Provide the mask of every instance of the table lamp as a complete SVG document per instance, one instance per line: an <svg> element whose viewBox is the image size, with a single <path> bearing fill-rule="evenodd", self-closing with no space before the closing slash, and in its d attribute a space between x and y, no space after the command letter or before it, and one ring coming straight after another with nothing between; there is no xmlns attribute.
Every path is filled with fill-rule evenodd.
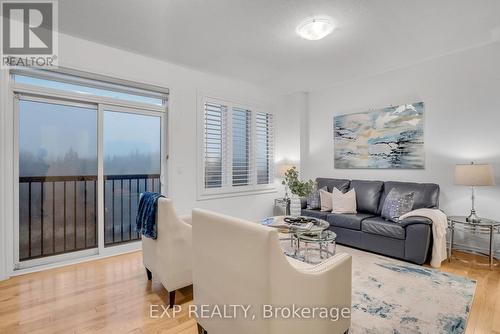
<svg viewBox="0 0 500 334"><path fill-rule="evenodd" d="M480 219L476 213L475 206L475 192L474 187L479 186L491 186L495 185L495 183L492 166L489 164L475 164L472 162L469 164L460 164L456 165L455 172L455 184L460 185L465 185L471 187L471 199L472 203L471 212L467 218L467 222L475 223L479 223Z"/></svg>
<svg viewBox="0 0 500 334"><path fill-rule="evenodd" d="M283 163L279 165L277 169L278 170L278 174L277 172L279 178L284 179L286 171L294 167L294 165L286 163ZM285 199L288 199L288 188L285 184Z"/></svg>

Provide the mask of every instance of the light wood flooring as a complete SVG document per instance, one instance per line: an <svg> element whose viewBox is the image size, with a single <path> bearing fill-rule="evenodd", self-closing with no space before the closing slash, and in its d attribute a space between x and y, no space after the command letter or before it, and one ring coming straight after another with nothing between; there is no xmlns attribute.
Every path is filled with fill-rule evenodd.
<svg viewBox="0 0 500 334"><path fill-rule="evenodd" d="M0 283L0 333L140 333L197 334L196 321L189 318L187 309L192 299L192 287L187 287L177 292L176 301L182 305L183 311L174 319L153 319L149 317L149 304L168 304L168 294L158 281L147 281L140 251L105 259L14 277ZM487 266L482 266L478 263L485 263L485 258L468 254L456 252L457 256L471 262L467 263L457 260L444 264L441 270L477 280L477 289L466 332L472 334L500 334L500 269L489 270Z"/></svg>

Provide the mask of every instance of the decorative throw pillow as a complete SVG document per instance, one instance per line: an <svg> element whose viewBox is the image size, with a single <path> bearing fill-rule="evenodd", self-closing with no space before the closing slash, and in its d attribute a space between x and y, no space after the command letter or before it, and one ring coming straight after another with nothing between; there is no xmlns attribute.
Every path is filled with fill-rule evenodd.
<svg viewBox="0 0 500 334"><path fill-rule="evenodd" d="M396 189L392 189L387 196L384 202L382 209L381 216L386 219L394 222L398 222L400 216L411 211L413 207L414 201L414 192L402 193Z"/></svg>
<svg viewBox="0 0 500 334"><path fill-rule="evenodd" d="M308 196L307 201L307 209L312 209L312 210L321 208L320 195L320 190L327 190L327 187L325 186L313 192Z"/></svg>
<svg viewBox="0 0 500 334"><path fill-rule="evenodd" d="M332 207L332 193L322 189L319 190L320 196L320 203L321 205L320 210L323 211L330 211L331 213Z"/></svg>
<svg viewBox="0 0 500 334"><path fill-rule="evenodd" d="M354 188L345 193L341 193L343 192L334 187L332 195L332 213L343 214L353 214L357 213L356 193Z"/></svg>

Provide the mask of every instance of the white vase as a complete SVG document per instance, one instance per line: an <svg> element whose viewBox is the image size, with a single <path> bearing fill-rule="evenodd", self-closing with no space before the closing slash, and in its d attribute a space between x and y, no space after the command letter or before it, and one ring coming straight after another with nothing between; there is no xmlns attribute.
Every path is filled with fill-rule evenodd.
<svg viewBox="0 0 500 334"><path fill-rule="evenodd" d="M290 215L296 217L301 215L301 201L300 197L296 195L292 195L290 198Z"/></svg>

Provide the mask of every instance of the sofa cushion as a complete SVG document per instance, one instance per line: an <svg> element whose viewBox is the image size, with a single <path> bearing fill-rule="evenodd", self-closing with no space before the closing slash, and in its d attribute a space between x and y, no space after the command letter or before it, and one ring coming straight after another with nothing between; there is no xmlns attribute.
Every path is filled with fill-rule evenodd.
<svg viewBox="0 0 500 334"><path fill-rule="evenodd" d="M326 220L327 216L328 213L329 215L329 212L323 212L319 210L315 210L303 209L302 208L301 215L306 216L312 217L320 219Z"/></svg>
<svg viewBox="0 0 500 334"><path fill-rule="evenodd" d="M373 214L377 214L378 207L384 183L380 181L353 180L352 180L350 184L350 188L355 188L356 194L357 208L358 212L364 212Z"/></svg>
<svg viewBox="0 0 500 334"><path fill-rule="evenodd" d="M424 208L435 208L439 207L439 191L440 193L439 185L435 184L427 183L396 182L392 181L389 181L384 183L384 188L381 196L379 205L377 213L380 215L386 198L389 193L392 189L396 188L399 192L404 193L414 192L414 199L413 210Z"/></svg>
<svg viewBox="0 0 500 334"><path fill-rule="evenodd" d="M323 187L326 186L328 191L332 192L335 187L341 191L344 192L349 188L350 181L345 179L324 178L317 178L316 180L318 189Z"/></svg>
<svg viewBox="0 0 500 334"><path fill-rule="evenodd" d="M332 213L327 215L327 221L333 226L345 228L355 230L361 230L361 222L365 219L372 217L374 215L360 213L356 214L336 214Z"/></svg>
<svg viewBox="0 0 500 334"><path fill-rule="evenodd" d="M368 218L362 221L361 230L366 233L374 234L404 240L405 238L405 230L402 226L398 224L393 222L387 221L380 217L375 217L371 218Z"/></svg>

